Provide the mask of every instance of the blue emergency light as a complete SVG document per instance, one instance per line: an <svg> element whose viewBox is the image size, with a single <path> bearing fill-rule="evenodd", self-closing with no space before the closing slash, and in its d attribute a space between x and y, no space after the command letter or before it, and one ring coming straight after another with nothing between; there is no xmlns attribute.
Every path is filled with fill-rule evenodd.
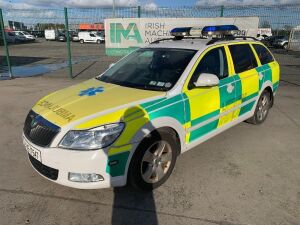
<svg viewBox="0 0 300 225"><path fill-rule="evenodd" d="M202 35L205 36L222 35L232 35L238 31L239 31L238 27L234 25L217 25L215 26L205 26L202 30Z"/></svg>
<svg viewBox="0 0 300 225"><path fill-rule="evenodd" d="M175 28L170 31L170 33L172 36L179 37L189 36L190 35L190 31L192 27L177 27L179 28Z"/></svg>

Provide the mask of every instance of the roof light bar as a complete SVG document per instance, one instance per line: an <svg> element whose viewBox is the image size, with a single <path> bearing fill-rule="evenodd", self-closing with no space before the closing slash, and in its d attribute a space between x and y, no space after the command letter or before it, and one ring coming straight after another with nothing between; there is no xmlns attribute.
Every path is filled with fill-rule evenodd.
<svg viewBox="0 0 300 225"><path fill-rule="evenodd" d="M213 26L206 26L202 28L203 27L181 27L175 28L170 31L171 36L174 36L176 40L177 39L179 40L185 37L215 37L232 35L237 34L239 30L237 26L233 25L217 25Z"/></svg>
<svg viewBox="0 0 300 225"><path fill-rule="evenodd" d="M180 28L175 28L170 31L171 36L179 37L190 36L190 31L192 27L178 27Z"/></svg>
<svg viewBox="0 0 300 225"><path fill-rule="evenodd" d="M236 34L239 30L237 26L233 25L217 25L215 26L205 26L202 30L202 35L205 36L218 36L231 35Z"/></svg>

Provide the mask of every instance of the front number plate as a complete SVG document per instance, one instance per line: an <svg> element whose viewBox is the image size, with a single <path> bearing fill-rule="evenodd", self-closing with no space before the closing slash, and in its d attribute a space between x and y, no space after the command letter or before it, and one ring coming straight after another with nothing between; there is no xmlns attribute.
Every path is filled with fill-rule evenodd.
<svg viewBox="0 0 300 225"><path fill-rule="evenodd" d="M42 161L41 156L41 152L37 149L32 146L24 139L23 138L23 143L25 147L25 148L30 155L36 159L41 162Z"/></svg>

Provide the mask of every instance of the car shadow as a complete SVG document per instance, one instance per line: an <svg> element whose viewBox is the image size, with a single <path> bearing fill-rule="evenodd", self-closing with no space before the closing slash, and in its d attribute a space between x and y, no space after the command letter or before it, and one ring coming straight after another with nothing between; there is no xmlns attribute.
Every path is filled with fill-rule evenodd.
<svg viewBox="0 0 300 225"><path fill-rule="evenodd" d="M146 192L141 192L136 190L129 186L119 188L114 188L114 198L112 212L112 219L111 224L114 225L147 224L152 225L158 225L158 221L156 211L156 207L154 197L152 191Z"/></svg>
<svg viewBox="0 0 300 225"><path fill-rule="evenodd" d="M158 221L156 211L155 199L154 198L153 191L139 191L128 184L124 187L118 187L114 188L114 196L112 210L112 215L111 224L114 225L141 224L158 225ZM129 130L134 129L133 127L138 125L141 126L145 125L149 129L153 129L152 125L147 114L143 108L139 106L135 106L127 109L124 114L122 119L126 124ZM137 135L145 136L146 134L143 132ZM141 171L136 171L134 172L138 173ZM141 131L140 127L137 129ZM136 134L136 131L132 132ZM130 157L127 159L130 160Z"/></svg>

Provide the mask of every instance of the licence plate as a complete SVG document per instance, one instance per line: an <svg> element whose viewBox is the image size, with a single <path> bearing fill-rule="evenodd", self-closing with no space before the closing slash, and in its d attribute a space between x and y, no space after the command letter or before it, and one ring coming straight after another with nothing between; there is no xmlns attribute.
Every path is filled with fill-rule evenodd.
<svg viewBox="0 0 300 225"><path fill-rule="evenodd" d="M42 161L41 157L41 153L40 150L37 149L32 146L24 139L23 138L23 143L25 147L25 148L29 154L37 160L41 162Z"/></svg>

